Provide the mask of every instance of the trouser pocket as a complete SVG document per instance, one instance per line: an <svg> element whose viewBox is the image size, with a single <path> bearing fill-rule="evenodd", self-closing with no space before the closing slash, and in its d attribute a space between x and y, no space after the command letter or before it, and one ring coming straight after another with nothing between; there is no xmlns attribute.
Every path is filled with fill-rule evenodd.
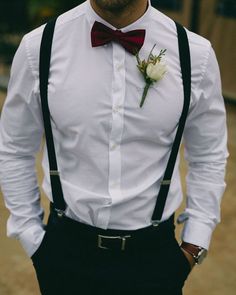
<svg viewBox="0 0 236 295"><path fill-rule="evenodd" d="M34 264L38 262L38 260L43 260L50 257L46 257L54 253L57 247L55 242L58 238L60 235L61 220L54 213L50 213L47 224L45 228L45 234L41 243L39 247L36 251L31 257L32 260Z"/></svg>
<svg viewBox="0 0 236 295"><path fill-rule="evenodd" d="M40 256L43 251L44 253L44 251L47 247L46 248L48 234L47 227L45 229L45 233L40 245L39 246L37 250L35 252L31 257L31 260L33 261L34 265Z"/></svg>
<svg viewBox="0 0 236 295"><path fill-rule="evenodd" d="M51 295L55 294L59 295L62 294L66 294L65 292L61 293L62 289L59 285L59 283L64 285L61 278L61 274L63 270L61 266L64 259L63 256L64 251L63 246L64 248L65 243L63 242L64 238L63 232L61 226L61 220L50 214L47 226L46 227L46 232L42 241L39 247L36 251L31 258L35 269L40 289L42 295Z"/></svg>
<svg viewBox="0 0 236 295"><path fill-rule="evenodd" d="M189 262L182 251L175 237L174 237L165 242L160 250L160 252L155 255L154 263L153 268L156 269L155 274L159 277L161 282L165 282L166 288L172 290L179 290L183 287L186 280L191 270L191 267Z"/></svg>
<svg viewBox="0 0 236 295"><path fill-rule="evenodd" d="M177 240L175 239L174 241L173 250L175 257L175 263L176 263L175 267L184 284L184 283L191 271L191 267L190 263L185 255L182 250Z"/></svg>

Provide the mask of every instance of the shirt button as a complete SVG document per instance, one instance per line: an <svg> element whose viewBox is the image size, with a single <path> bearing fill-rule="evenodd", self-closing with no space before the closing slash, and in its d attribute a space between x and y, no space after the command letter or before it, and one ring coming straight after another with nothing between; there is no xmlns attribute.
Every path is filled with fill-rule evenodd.
<svg viewBox="0 0 236 295"><path fill-rule="evenodd" d="M118 182L114 182L112 184L111 182L111 186L114 188L117 187L119 183Z"/></svg>
<svg viewBox="0 0 236 295"><path fill-rule="evenodd" d="M116 67L117 70L119 71L123 69L123 65L121 64L117 64Z"/></svg>
<svg viewBox="0 0 236 295"><path fill-rule="evenodd" d="M120 108L119 106L115 106L114 108L113 106L113 113L118 113Z"/></svg>
<svg viewBox="0 0 236 295"><path fill-rule="evenodd" d="M116 149L117 145L117 143L116 145L115 143L111 145L111 150L112 150Z"/></svg>

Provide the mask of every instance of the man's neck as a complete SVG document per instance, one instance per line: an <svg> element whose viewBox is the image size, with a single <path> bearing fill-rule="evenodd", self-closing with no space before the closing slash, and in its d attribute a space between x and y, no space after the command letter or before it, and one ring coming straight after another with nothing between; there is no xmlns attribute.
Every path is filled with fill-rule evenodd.
<svg viewBox="0 0 236 295"><path fill-rule="evenodd" d="M147 9L148 5L148 0L137 0L133 1L122 10L112 11L109 10L101 7L96 4L96 0L90 0L91 5L94 10L99 16L112 25L118 29L127 26L131 24L137 20L144 14Z"/></svg>

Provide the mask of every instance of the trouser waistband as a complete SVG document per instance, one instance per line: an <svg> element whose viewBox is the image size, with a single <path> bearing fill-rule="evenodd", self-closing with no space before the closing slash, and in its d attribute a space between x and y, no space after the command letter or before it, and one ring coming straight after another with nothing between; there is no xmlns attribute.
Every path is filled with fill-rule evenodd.
<svg viewBox="0 0 236 295"><path fill-rule="evenodd" d="M127 249L127 248L151 246L152 243L154 247L157 243L162 242L169 237L173 237L175 225L174 224L174 214L168 219L162 222L157 226L151 225L147 227L135 230L104 229L103 229L79 222L65 216L66 215L59 217L54 210L53 204L50 205L51 212L49 220L49 227L51 223L59 223L63 231L68 235L72 235L77 237L81 242L86 241L86 243L90 242L90 244L98 248L106 250L110 249L115 250L119 250L123 251Z"/></svg>

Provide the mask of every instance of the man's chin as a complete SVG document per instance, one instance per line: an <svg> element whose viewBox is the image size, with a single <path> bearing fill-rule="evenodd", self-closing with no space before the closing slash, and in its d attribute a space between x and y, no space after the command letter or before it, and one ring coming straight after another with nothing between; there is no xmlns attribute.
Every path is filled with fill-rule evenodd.
<svg viewBox="0 0 236 295"><path fill-rule="evenodd" d="M114 13L118 13L122 11L136 1L134 0L93 0L94 2L100 9L108 11Z"/></svg>

